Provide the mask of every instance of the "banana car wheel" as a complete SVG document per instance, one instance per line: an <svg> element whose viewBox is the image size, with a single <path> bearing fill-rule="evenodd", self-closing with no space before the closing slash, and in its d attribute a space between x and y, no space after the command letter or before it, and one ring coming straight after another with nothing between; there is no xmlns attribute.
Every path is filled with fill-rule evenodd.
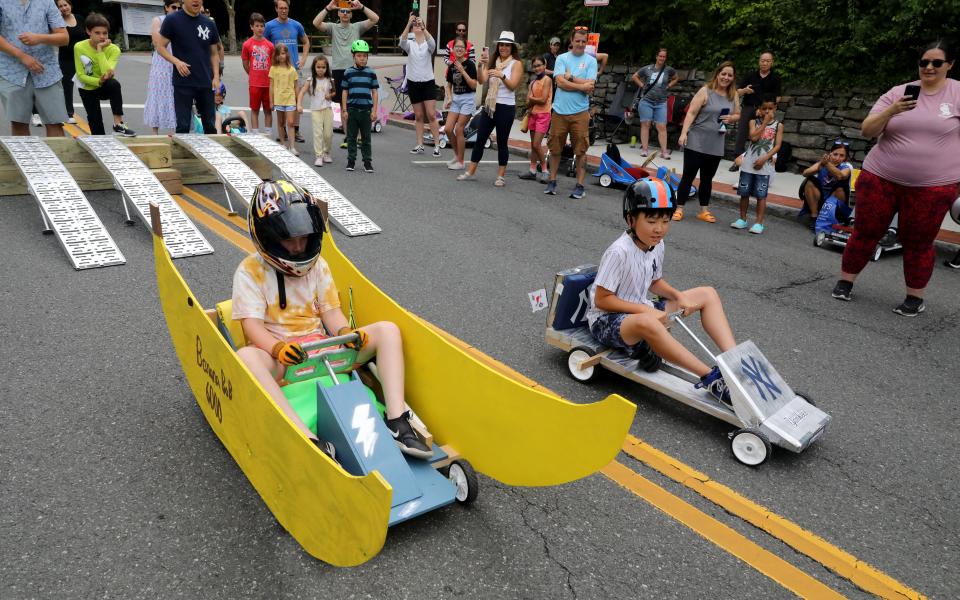
<svg viewBox="0 0 960 600"><path fill-rule="evenodd" d="M472 466L469 462L463 459L454 461L448 466L441 469L441 473L445 476L453 483L456 488L456 501L462 504L470 504L475 501L479 493L478 480L476 473Z"/></svg>

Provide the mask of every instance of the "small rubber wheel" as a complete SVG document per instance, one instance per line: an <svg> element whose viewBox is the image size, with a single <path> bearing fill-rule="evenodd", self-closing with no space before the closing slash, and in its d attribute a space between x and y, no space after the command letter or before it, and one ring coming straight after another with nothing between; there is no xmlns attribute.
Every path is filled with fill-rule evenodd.
<svg viewBox="0 0 960 600"><path fill-rule="evenodd" d="M881 256L883 251L882 247L878 246L877 247L871 257L871 261L875 262L879 260Z"/></svg>
<svg viewBox="0 0 960 600"><path fill-rule="evenodd" d="M441 138L438 145L440 149L446 148L448 144L448 142L446 138Z"/></svg>
<svg viewBox="0 0 960 600"><path fill-rule="evenodd" d="M460 459L453 462L448 466L441 469L441 473L445 476L453 483L456 488L456 501L465 505L473 503L478 496L479 488L477 476L475 471L468 461Z"/></svg>
<svg viewBox="0 0 960 600"><path fill-rule="evenodd" d="M813 242L814 246L818 247L822 247L825 243L826 233L824 232L819 232L815 234Z"/></svg>
<svg viewBox="0 0 960 600"><path fill-rule="evenodd" d="M377 121L374 125L374 131L379 134L382 130L383 126L381 122Z"/></svg>
<svg viewBox="0 0 960 600"><path fill-rule="evenodd" d="M576 380L583 383L587 383L593 379L597 372L596 365L581 369L579 365L583 361L594 356L593 352L587 348L583 347L576 347L569 352L567 359L568 373Z"/></svg>
<svg viewBox="0 0 960 600"><path fill-rule="evenodd" d="M487 149L491 148L492 144L492 142L489 138L485 141L484 146L484 148Z"/></svg>
<svg viewBox="0 0 960 600"><path fill-rule="evenodd" d="M731 449L736 459L743 464L748 466L755 467L764 463L769 457L772 452L772 448L770 442L764 434L758 430L753 428L738 429L731 438Z"/></svg>
<svg viewBox="0 0 960 600"><path fill-rule="evenodd" d="M809 404L813 406L817 406L816 402L806 392L802 392L794 390L795 396L799 397L805 401Z"/></svg>
<svg viewBox="0 0 960 600"><path fill-rule="evenodd" d="M602 173L599 178L599 182L602 187L610 187L612 184L612 177L607 173Z"/></svg>

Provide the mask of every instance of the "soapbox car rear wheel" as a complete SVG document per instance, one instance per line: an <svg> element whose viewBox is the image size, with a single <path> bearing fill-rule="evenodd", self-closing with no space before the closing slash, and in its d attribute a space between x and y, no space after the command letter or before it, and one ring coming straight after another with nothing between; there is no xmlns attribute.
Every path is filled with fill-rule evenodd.
<svg viewBox="0 0 960 600"><path fill-rule="evenodd" d="M379 121L377 121L374 125L374 130L377 134L381 132L383 128L383 124Z"/></svg>
<svg viewBox="0 0 960 600"><path fill-rule="evenodd" d="M873 253L870 260L875 262L877 261L881 258L883 251L883 249L879 244Z"/></svg>
<svg viewBox="0 0 960 600"><path fill-rule="evenodd" d="M819 232L815 235L813 243L815 247L821 247L824 245L826 238L826 234L823 232Z"/></svg>
<svg viewBox="0 0 960 600"><path fill-rule="evenodd" d="M484 148L487 149L491 148L492 144L492 141L488 138L484 143Z"/></svg>
<svg viewBox="0 0 960 600"><path fill-rule="evenodd" d="M475 471L468 461L462 459L458 459L442 469L441 473L445 476L453 483L456 488L456 500L462 504L469 504L475 501L478 495L479 489L477 476Z"/></svg>
<svg viewBox="0 0 960 600"><path fill-rule="evenodd" d="M610 187L612 184L612 177L607 173L602 173L599 178L599 184L603 187Z"/></svg>
<svg viewBox="0 0 960 600"><path fill-rule="evenodd" d="M439 148L443 149L447 147L448 143L447 139L445 137L441 137L438 143Z"/></svg>
<svg viewBox="0 0 960 600"><path fill-rule="evenodd" d="M576 347L569 352L567 359L568 373L576 380L583 383L589 382L596 376L597 372L596 365L592 365L585 368L580 368L580 363L594 356L594 352L587 348L583 347Z"/></svg>
<svg viewBox="0 0 960 600"><path fill-rule="evenodd" d="M764 463L769 457L772 452L772 447L766 436L759 430L752 428L747 428L736 431L731 438L731 449L736 459L743 464L748 466L755 467Z"/></svg>

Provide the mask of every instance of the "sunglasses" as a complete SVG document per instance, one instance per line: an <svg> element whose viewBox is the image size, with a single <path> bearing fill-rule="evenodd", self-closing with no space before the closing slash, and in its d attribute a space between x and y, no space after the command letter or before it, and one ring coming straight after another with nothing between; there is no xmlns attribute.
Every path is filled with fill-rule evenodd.
<svg viewBox="0 0 960 600"><path fill-rule="evenodd" d="M850 146L850 142L842 140L843 139L836 139L833 143L833 147L839 146L848 147Z"/></svg>
<svg viewBox="0 0 960 600"><path fill-rule="evenodd" d="M576 32L585 31L589 31L589 27L585 26L576 26L572 29Z"/></svg>
<svg viewBox="0 0 960 600"><path fill-rule="evenodd" d="M338 12L342 14L347 14L352 13L352 10L350 9L339 9Z"/></svg>
<svg viewBox="0 0 960 600"><path fill-rule="evenodd" d="M927 68L930 64L935 68L939 68L943 66L947 61L943 59L920 59L917 64L921 68Z"/></svg>
<svg viewBox="0 0 960 600"><path fill-rule="evenodd" d="M455 30L458 33L464 33L468 30L465 29L459 28Z"/></svg>

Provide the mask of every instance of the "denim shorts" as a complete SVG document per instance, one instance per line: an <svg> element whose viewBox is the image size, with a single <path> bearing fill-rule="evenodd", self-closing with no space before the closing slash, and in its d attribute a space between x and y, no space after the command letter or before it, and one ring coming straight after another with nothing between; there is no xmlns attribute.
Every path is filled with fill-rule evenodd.
<svg viewBox="0 0 960 600"><path fill-rule="evenodd" d="M273 109L278 112L296 112L296 105L273 105Z"/></svg>
<svg viewBox="0 0 960 600"><path fill-rule="evenodd" d="M640 122L646 122L653 121L660 124L665 124L667 121L667 102L663 101L658 103L652 103L644 99L639 102L638 109L638 114Z"/></svg>
<svg viewBox="0 0 960 600"><path fill-rule="evenodd" d="M471 115L474 113L476 106L476 98L474 93L470 93L466 94L457 94L453 96L449 112L464 115Z"/></svg>
<svg viewBox="0 0 960 600"><path fill-rule="evenodd" d="M754 197L759 200L765 199L768 195L769 175L763 175L744 172L741 169L738 188L738 195L742 198Z"/></svg>

